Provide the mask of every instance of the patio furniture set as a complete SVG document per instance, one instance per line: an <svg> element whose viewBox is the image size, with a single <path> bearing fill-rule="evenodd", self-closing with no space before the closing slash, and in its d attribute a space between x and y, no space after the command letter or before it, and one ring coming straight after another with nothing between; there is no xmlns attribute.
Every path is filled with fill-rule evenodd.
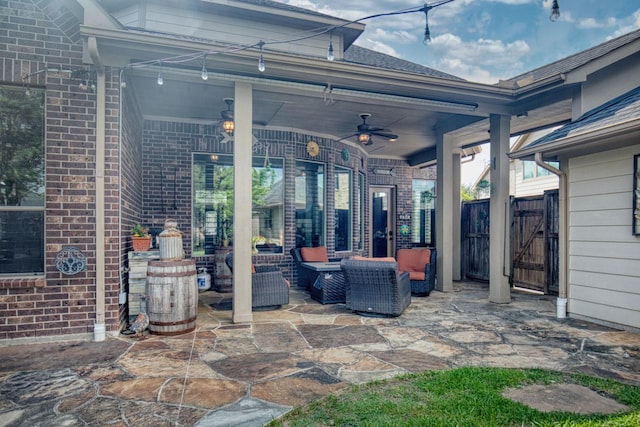
<svg viewBox="0 0 640 427"><path fill-rule="evenodd" d="M298 276L298 286L309 291L311 298L323 304L344 303L348 309L361 314L370 314L390 316L399 316L411 302L411 296L428 296L435 286L435 272L436 252L435 248L400 249L397 254L397 260L391 257L381 258L368 258L357 256L349 258L327 258L326 247L313 247L293 248L290 252L296 265ZM289 303L289 284L279 269L274 266L252 266L252 308L256 310L273 309ZM226 255L225 262L233 273L233 253Z"/></svg>
<svg viewBox="0 0 640 427"><path fill-rule="evenodd" d="M400 249L397 254L398 259L390 257L384 258L368 258L355 256L343 259L328 259L324 246L315 248L293 248L290 252L296 264L298 275L298 286L303 287L310 292L311 298L323 304L336 303L345 303L346 307L358 313L399 316L411 302L411 296L428 296L435 286L435 272L436 252L435 248Z"/></svg>

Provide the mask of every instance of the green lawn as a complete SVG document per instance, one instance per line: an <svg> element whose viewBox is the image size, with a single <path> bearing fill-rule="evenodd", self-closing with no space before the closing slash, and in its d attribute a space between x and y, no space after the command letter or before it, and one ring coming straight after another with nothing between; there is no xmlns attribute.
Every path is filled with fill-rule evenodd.
<svg viewBox="0 0 640 427"><path fill-rule="evenodd" d="M622 426L635 427L640 426L640 387L588 376L535 369L514 369L465 367L451 370L435 371L406 375L391 379L353 387L343 392L327 396L320 400L294 410L278 420L273 421L270 426L480 426L586 426ZM550 384L554 383L572 383L586 386L631 408L628 412L611 415L581 415L563 412L544 413L503 397L501 393L506 389L533 384Z"/></svg>

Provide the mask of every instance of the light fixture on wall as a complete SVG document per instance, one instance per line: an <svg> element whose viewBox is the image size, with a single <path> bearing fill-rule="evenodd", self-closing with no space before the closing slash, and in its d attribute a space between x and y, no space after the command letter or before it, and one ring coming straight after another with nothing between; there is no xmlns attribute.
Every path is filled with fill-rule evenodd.
<svg viewBox="0 0 640 427"><path fill-rule="evenodd" d="M223 120L221 125L224 132L231 136L233 135L235 127L234 118L234 113L232 109L233 104L234 100L233 98L224 98L224 101L227 105L227 110L221 111L221 116Z"/></svg>
<svg viewBox="0 0 640 427"><path fill-rule="evenodd" d="M396 172L395 168L390 168L388 169L374 169L373 172L374 174L379 175L383 175L396 176Z"/></svg>

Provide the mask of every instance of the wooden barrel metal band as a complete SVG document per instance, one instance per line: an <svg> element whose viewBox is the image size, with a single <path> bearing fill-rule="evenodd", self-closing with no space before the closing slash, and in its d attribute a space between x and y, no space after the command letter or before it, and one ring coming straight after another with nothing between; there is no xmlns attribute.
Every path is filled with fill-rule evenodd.
<svg viewBox="0 0 640 427"><path fill-rule="evenodd" d="M156 326L173 326L187 324L196 321L196 317L192 317L192 318L185 320L173 322L164 322L150 321L150 324Z"/></svg>
<svg viewBox="0 0 640 427"><path fill-rule="evenodd" d="M193 271L175 272L165 272L159 273L159 274L152 271L148 272L148 276L157 277L185 277L197 275L197 273L194 269Z"/></svg>

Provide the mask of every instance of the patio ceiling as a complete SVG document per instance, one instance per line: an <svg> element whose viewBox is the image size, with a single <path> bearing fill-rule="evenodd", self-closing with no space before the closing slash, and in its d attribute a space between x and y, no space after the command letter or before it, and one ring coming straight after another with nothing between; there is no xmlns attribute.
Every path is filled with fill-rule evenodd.
<svg viewBox="0 0 640 427"><path fill-rule="evenodd" d="M369 124L387 129L400 136L397 141L392 142L380 137L374 137L371 145L363 147L369 155L407 160L415 166L434 162L436 143L436 125L451 129L455 137L455 149L463 149L489 141L488 114L466 107L441 108L398 96L335 90L331 93L326 86L282 82L272 85L256 79L254 84L253 103L254 128L298 130L331 138L339 139L353 134L361 121L359 113L371 113ZM211 77L203 82L196 73L186 78L184 73L171 74L166 68L163 72L164 86L157 86L155 72L134 72L127 83L135 92L144 118L172 120L206 124L219 124L221 111L227 109L224 98L234 98L233 78L217 78L215 73L210 72ZM551 105L543 108L533 108L520 115L512 116L512 133L518 134L567 121L570 117L571 104L569 99L561 99ZM358 145L354 136L345 140Z"/></svg>
<svg viewBox="0 0 640 427"><path fill-rule="evenodd" d="M422 75L354 64L276 52L265 53L266 71L260 74L257 69L257 51L244 51L207 58L208 80L200 79L201 63L161 67L165 85L157 85L156 78L160 68L155 62L159 58L211 49L209 44L136 32L83 27L82 32L86 37L98 37L100 51L108 65L120 67L148 62L144 67L129 67L126 73L127 89L135 93L143 117L208 124L219 123L221 111L227 108L223 98L234 98L234 80L246 81L253 85L253 110L254 126L263 126L269 129L288 129L338 139L354 134L361 121L359 113L370 113L369 125L387 129L400 136L394 143L375 136L372 144L364 148L369 155L407 160L412 167L435 163L436 127L454 135L454 150L467 148L489 141L489 114L506 114L512 116L512 133L517 134L567 122L571 114L571 88L559 78L546 79L521 88L494 86ZM357 146L355 136L346 140Z"/></svg>

